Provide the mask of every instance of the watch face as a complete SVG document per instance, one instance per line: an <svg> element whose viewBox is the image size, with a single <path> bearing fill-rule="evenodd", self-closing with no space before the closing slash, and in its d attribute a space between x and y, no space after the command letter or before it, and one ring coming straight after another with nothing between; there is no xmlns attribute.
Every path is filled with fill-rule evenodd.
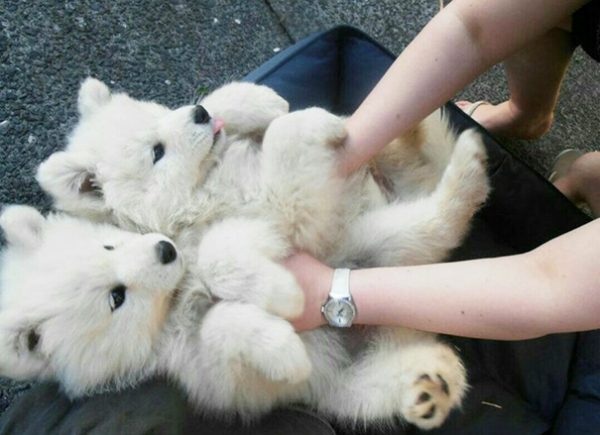
<svg viewBox="0 0 600 435"><path fill-rule="evenodd" d="M353 319L355 314L354 307L348 302L344 300L335 300L331 299L324 307L324 315L331 325L341 327L345 327L351 325Z"/></svg>

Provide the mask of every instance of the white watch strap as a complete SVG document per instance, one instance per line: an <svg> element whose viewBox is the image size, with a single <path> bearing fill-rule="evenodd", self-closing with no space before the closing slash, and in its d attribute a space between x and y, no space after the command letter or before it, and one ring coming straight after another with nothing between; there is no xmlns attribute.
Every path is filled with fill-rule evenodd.
<svg viewBox="0 0 600 435"><path fill-rule="evenodd" d="M346 268L342 269L336 269L335 268L330 291L329 296L333 298L351 298L350 290L349 285L350 274L351 270Z"/></svg>

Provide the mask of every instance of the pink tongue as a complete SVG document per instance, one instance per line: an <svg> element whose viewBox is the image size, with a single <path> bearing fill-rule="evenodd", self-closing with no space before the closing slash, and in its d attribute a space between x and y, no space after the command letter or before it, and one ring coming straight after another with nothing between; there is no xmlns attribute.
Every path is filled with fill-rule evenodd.
<svg viewBox="0 0 600 435"><path fill-rule="evenodd" d="M212 126L213 134L217 134L223 127L224 125L224 121L221 119L217 118L213 118Z"/></svg>

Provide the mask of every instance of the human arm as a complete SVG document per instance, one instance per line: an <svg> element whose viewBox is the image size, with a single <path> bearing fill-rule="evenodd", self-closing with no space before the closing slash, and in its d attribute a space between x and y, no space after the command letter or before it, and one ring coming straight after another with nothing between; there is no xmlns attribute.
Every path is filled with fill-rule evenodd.
<svg viewBox="0 0 600 435"><path fill-rule="evenodd" d="M531 252L512 256L416 266L353 270L350 279L350 288L357 307L356 324L402 326L417 329L470 337L506 340L534 338L551 333L567 332L600 328L600 269L597 262L600 257L600 219L550 241ZM320 311L321 304L326 300L333 270L305 254L297 254L286 260L286 265L295 275L305 293L306 306L303 316L294 322L297 329L309 329L325 324Z"/></svg>
<svg viewBox="0 0 600 435"><path fill-rule="evenodd" d="M401 54L353 115L347 121L348 138L341 152L341 171L346 175L366 162L393 139L408 131L429 114L450 99L461 89L493 65L505 59L532 40L553 28L584 4L586 0L532 0L525 2L518 0L454 0L428 23L425 27Z"/></svg>

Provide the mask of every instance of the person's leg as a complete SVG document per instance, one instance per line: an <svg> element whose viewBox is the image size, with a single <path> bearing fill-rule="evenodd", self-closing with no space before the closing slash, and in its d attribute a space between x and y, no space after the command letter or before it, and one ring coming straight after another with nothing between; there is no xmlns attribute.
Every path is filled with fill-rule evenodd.
<svg viewBox="0 0 600 435"><path fill-rule="evenodd" d="M579 203L583 202L587 204L595 217L600 216L600 152L590 152L583 155L574 161L564 176L557 179L554 184L558 189L574 203Z"/></svg>
<svg viewBox="0 0 600 435"><path fill-rule="evenodd" d="M571 32L563 28L555 28L525 47L504 62L511 99L497 105L485 104L479 106L472 115L474 119L491 132L500 136L524 139L535 139L544 134L551 126L562 80L574 49ZM465 111L470 103L459 101L458 105Z"/></svg>

